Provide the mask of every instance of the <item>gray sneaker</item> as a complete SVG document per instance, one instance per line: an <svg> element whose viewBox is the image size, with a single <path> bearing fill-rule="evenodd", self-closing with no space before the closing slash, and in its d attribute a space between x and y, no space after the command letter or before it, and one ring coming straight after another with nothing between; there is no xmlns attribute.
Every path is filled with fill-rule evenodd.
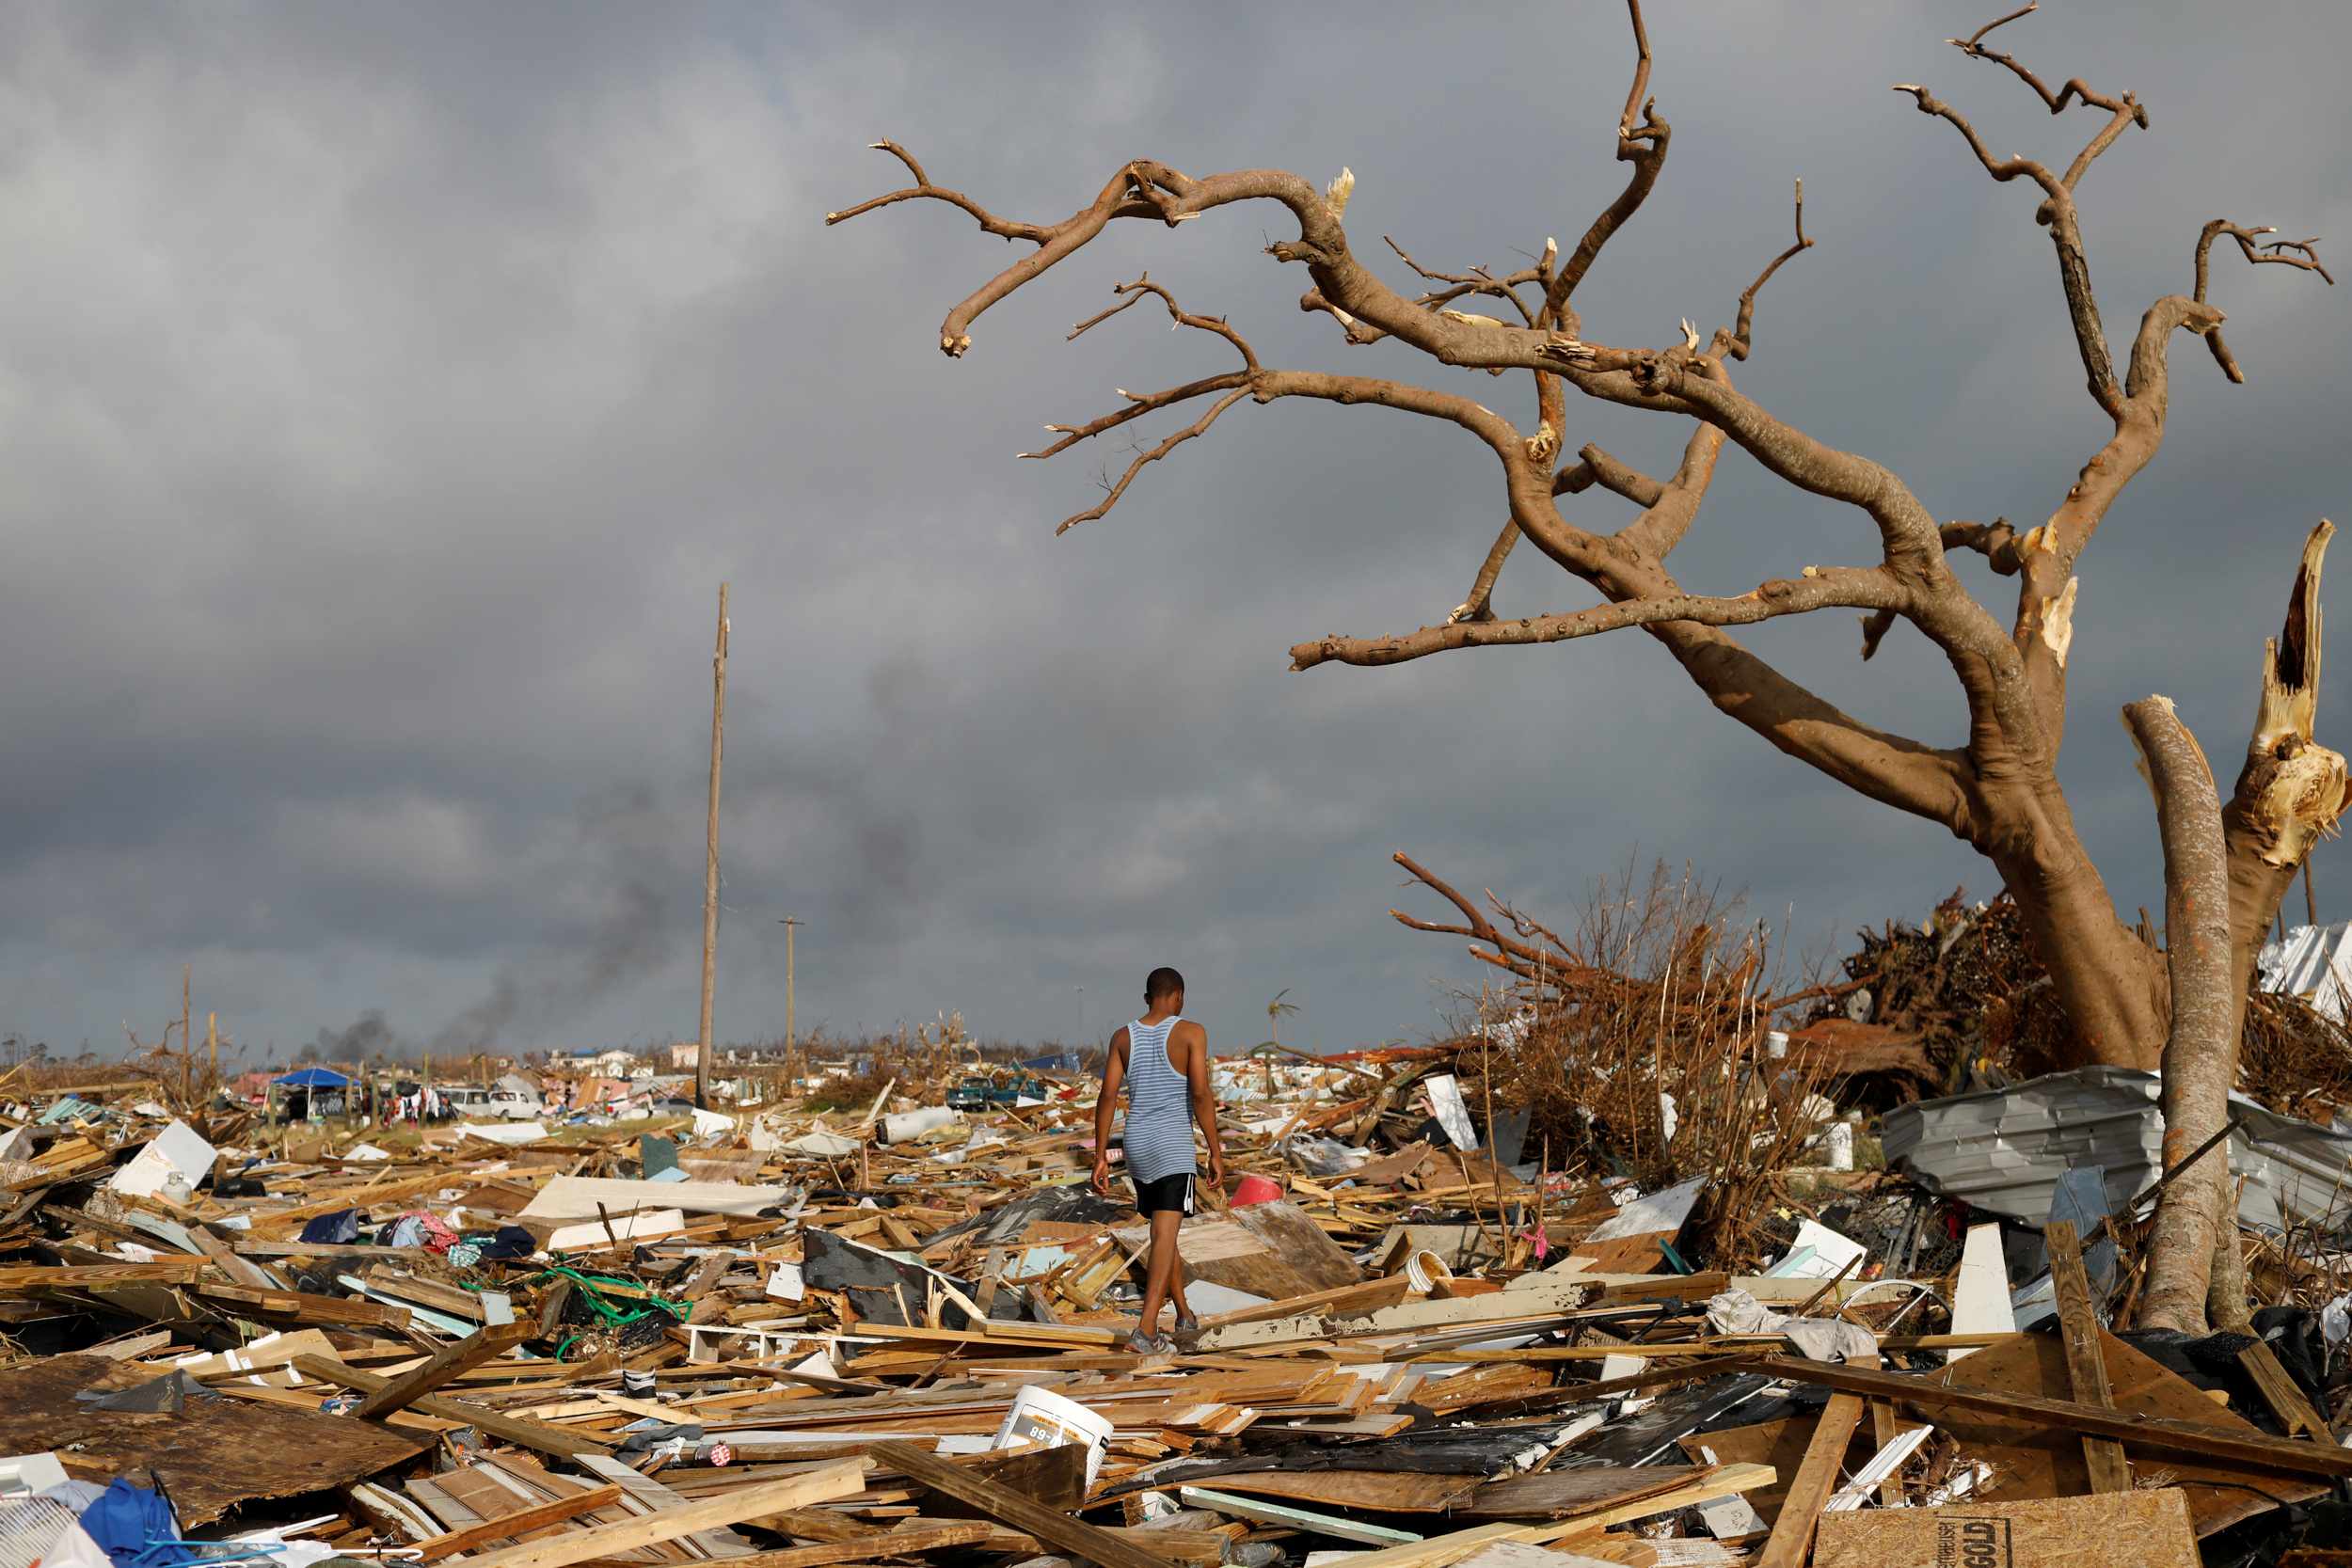
<svg viewBox="0 0 2352 1568"><path fill-rule="evenodd" d="M1132 1353L1147 1355L1170 1354L1174 1348L1170 1339L1165 1335L1147 1333L1140 1325L1127 1338L1126 1346Z"/></svg>

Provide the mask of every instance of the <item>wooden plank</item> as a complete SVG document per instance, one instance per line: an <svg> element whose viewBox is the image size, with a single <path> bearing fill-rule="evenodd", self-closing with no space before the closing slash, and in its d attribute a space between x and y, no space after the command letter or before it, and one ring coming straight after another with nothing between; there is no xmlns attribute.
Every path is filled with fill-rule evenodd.
<svg viewBox="0 0 2352 1568"><path fill-rule="evenodd" d="M865 1462L851 1458L798 1475L755 1484L656 1513L538 1542L522 1544L469 1559L469 1568L560 1568L644 1546L671 1542L705 1529L728 1526L761 1513L772 1513L850 1496L863 1488Z"/></svg>
<svg viewBox="0 0 2352 1568"><path fill-rule="evenodd" d="M821 1507L782 1511L758 1517L759 1527L786 1535L820 1544L837 1544L884 1534L884 1528Z"/></svg>
<svg viewBox="0 0 2352 1568"><path fill-rule="evenodd" d="M1178 1491L1184 1502L1261 1525L1299 1529L1307 1533L1382 1546L1405 1544L1425 1539L1417 1534L1340 1517L1194 1486L1181 1486Z"/></svg>
<svg viewBox="0 0 2352 1568"><path fill-rule="evenodd" d="M1594 1468L1541 1471L1529 1475L1506 1477L1478 1484L1473 1499L1454 1513L1464 1520L1503 1518L1526 1521L1541 1518L1584 1518L1593 1513L1632 1503L1708 1479L1719 1466L1646 1465L1635 1468Z"/></svg>
<svg viewBox="0 0 2352 1568"><path fill-rule="evenodd" d="M888 1324L867 1319L858 1323L856 1331L860 1337L902 1340L951 1349L966 1347L997 1347L1016 1351L1043 1347L1075 1349L1108 1347L1124 1338L1111 1331L1072 1326L992 1323L990 1332L978 1333L917 1325ZM1026 1328L1026 1333L1005 1332Z"/></svg>
<svg viewBox="0 0 2352 1568"><path fill-rule="evenodd" d="M395 1298L395 1305L421 1307L478 1323L485 1321L485 1307L479 1294L439 1282L387 1268L376 1268L366 1273L364 1281L372 1293Z"/></svg>
<svg viewBox="0 0 2352 1568"><path fill-rule="evenodd" d="M919 1529L883 1531L871 1529L854 1539L740 1555L724 1559L728 1568L812 1568L885 1557L894 1558L984 1542L994 1528L986 1521L931 1523Z"/></svg>
<svg viewBox="0 0 2352 1568"><path fill-rule="evenodd" d="M530 1506L500 1517L491 1519L416 1544L426 1561L466 1551L494 1540L512 1538L544 1527L564 1522L614 1504L622 1494L618 1485L607 1485L586 1492Z"/></svg>
<svg viewBox="0 0 2352 1568"><path fill-rule="evenodd" d="M1529 1539L1529 1528L1502 1522L1474 1527L1422 1541L1349 1557L1345 1568L1446 1568L1489 1542Z"/></svg>
<svg viewBox="0 0 2352 1568"><path fill-rule="evenodd" d="M1839 1463L1865 1410L1865 1401L1854 1393L1836 1392L1825 1406L1756 1568L1803 1568L1810 1553L1814 1532L1823 1507L1837 1485Z"/></svg>
<svg viewBox="0 0 2352 1568"><path fill-rule="evenodd" d="M406 1309L367 1301L245 1286L205 1282L193 1288L200 1299L246 1309L253 1314L287 1319L302 1323L342 1323L401 1329L410 1326L410 1314Z"/></svg>
<svg viewBox="0 0 2352 1568"><path fill-rule="evenodd" d="M1104 1529L1040 1504L1021 1495L910 1446L893 1440L873 1444L871 1457L929 1488L979 1509L983 1513L1071 1556L1089 1560L1104 1568L1165 1568L1165 1559Z"/></svg>
<svg viewBox="0 0 2352 1568"><path fill-rule="evenodd" d="M1883 1400L1874 1400L1868 1403L1873 1425L1873 1438L1878 1448L1883 1449L1897 1438L1907 1424L1900 1420L1890 1402ZM1881 1505L1887 1507L1899 1507L1906 1505L1902 1482L1899 1475L1889 1475L1880 1485Z"/></svg>
<svg viewBox="0 0 2352 1568"><path fill-rule="evenodd" d="M469 1504L447 1492L432 1478L414 1478L406 1485L407 1495L424 1508L450 1531L467 1530L486 1524L487 1520Z"/></svg>
<svg viewBox="0 0 2352 1568"><path fill-rule="evenodd" d="M1721 1497L1772 1486L1779 1478L1774 1466L1760 1465L1731 1465L1721 1467L1704 1479L1670 1491L1644 1497L1560 1523L1524 1528L1517 1539L1541 1544L1557 1544L1561 1551L1572 1553L1590 1550L1589 1543L1599 1538L1596 1533L1614 1525L1688 1508Z"/></svg>
<svg viewBox="0 0 2352 1568"><path fill-rule="evenodd" d="M2262 1397L2291 1436L2299 1433L2331 1445L2335 1440L2328 1425L2310 1403L2302 1390L2281 1366L2267 1342L2258 1340L2240 1353L2237 1362L2251 1375Z"/></svg>
<svg viewBox="0 0 2352 1568"><path fill-rule="evenodd" d="M362 1418L379 1417L405 1407L456 1376L460 1371L494 1357L504 1350L536 1335L536 1324L511 1323L486 1326L443 1349L418 1367L368 1394L355 1414Z"/></svg>
<svg viewBox="0 0 2352 1568"><path fill-rule="evenodd" d="M2073 1221L2058 1220L2043 1227L2065 1350L2070 1390L2076 1402L2112 1410L2114 1402L2099 1338L2099 1328L2083 1264L2079 1237ZM2086 1434L2080 1439L2094 1495L2132 1490L2131 1471L2120 1443L2113 1438Z"/></svg>
<svg viewBox="0 0 2352 1568"><path fill-rule="evenodd" d="M136 1283L169 1285L192 1285L215 1265L207 1258L187 1258L146 1263L125 1263L111 1265L17 1266L0 1267L0 1294L31 1295L46 1290L77 1289Z"/></svg>
<svg viewBox="0 0 2352 1568"><path fill-rule="evenodd" d="M1337 1318L1401 1304L1410 1288L1410 1279L1401 1273L1396 1275L1348 1285L1304 1295L1206 1316L1198 1321L1203 1331L1232 1324L1301 1315L1315 1311Z"/></svg>
<svg viewBox="0 0 2352 1568"><path fill-rule="evenodd" d="M620 1486L628 1497L648 1513L656 1513L684 1504L689 1500L649 1474L640 1472L619 1459L607 1455L580 1455L577 1462L588 1471ZM730 1558L751 1554L752 1543L729 1528L716 1527L689 1533L682 1544L707 1558ZM818 1467L813 1464L803 1467L803 1472Z"/></svg>
<svg viewBox="0 0 2352 1568"><path fill-rule="evenodd" d="M409 1409L473 1426L488 1437L560 1457L608 1453L617 1441L591 1433L567 1430L529 1418L506 1415L466 1402L436 1394L412 1400ZM350 1367L333 1356L297 1355L291 1364L301 1373L368 1394L389 1386L391 1380Z"/></svg>
<svg viewBox="0 0 2352 1568"><path fill-rule="evenodd" d="M1760 1371L1771 1376L1935 1408L1958 1408L2007 1418L2010 1420L2120 1438L2123 1442L2213 1456L2249 1466L2310 1475L2352 1475L2352 1449L2246 1433L2181 1419L2140 1416L2019 1393L1939 1385L1920 1378L1772 1355L1726 1367Z"/></svg>
<svg viewBox="0 0 2352 1568"><path fill-rule="evenodd" d="M1222 1490L1313 1502L1327 1508L1369 1510L1381 1513L1451 1513L1468 1505L1482 1484L1479 1476L1337 1470L1290 1473L1273 1472L1241 1473L1213 1478ZM1393 1531L1383 1542L1395 1544ZM1662 1477L1658 1490L1669 1482Z"/></svg>
<svg viewBox="0 0 2352 1568"><path fill-rule="evenodd" d="M333 1196L286 1210L253 1215L255 1224L279 1230L295 1222L351 1209L366 1209L386 1198L409 1196L431 1188L466 1186L470 1179L458 1173L438 1171L430 1174L342 1190Z"/></svg>
<svg viewBox="0 0 2352 1568"><path fill-rule="evenodd" d="M285 1289L282 1282L259 1264L240 1257L230 1243L214 1235L202 1224L186 1227L186 1233L197 1251L213 1259L223 1274L233 1282L257 1289L273 1291Z"/></svg>

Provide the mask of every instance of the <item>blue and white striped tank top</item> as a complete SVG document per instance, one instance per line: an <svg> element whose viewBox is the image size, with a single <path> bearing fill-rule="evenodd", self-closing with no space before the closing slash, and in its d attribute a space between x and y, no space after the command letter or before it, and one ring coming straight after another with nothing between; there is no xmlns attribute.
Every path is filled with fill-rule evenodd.
<svg viewBox="0 0 2352 1568"><path fill-rule="evenodd" d="M1139 1184L1197 1170L1191 1124L1189 1079L1170 1068L1167 1048L1169 1036L1180 1018L1171 1017L1157 1023L1131 1022L1127 1027L1130 1043L1126 1083L1129 1101L1123 1134L1124 1162L1131 1179Z"/></svg>

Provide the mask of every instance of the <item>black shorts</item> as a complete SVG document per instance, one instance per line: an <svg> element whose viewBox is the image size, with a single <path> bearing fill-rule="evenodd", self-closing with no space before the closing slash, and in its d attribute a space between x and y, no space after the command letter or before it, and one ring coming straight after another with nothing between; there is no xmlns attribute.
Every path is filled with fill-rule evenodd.
<svg viewBox="0 0 2352 1568"><path fill-rule="evenodd" d="M1146 1215L1157 1212L1174 1212L1185 1215L1193 1214L1193 1185L1197 1172L1177 1173L1149 1181L1134 1182L1137 1210Z"/></svg>

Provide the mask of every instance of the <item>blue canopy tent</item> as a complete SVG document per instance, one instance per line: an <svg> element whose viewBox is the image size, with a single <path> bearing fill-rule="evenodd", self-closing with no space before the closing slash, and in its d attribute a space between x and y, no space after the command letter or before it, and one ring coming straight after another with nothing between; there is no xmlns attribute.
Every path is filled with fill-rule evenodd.
<svg viewBox="0 0 2352 1568"><path fill-rule="evenodd" d="M327 1113L341 1114L344 1106L340 1092L350 1088L353 1080L324 1067L311 1066L303 1068L271 1081L268 1086L275 1103L281 1091L299 1091L304 1097L303 1115L315 1122Z"/></svg>
<svg viewBox="0 0 2352 1568"><path fill-rule="evenodd" d="M352 1082L349 1078L324 1068L312 1066L304 1068L271 1081L273 1086L317 1087L349 1087Z"/></svg>

